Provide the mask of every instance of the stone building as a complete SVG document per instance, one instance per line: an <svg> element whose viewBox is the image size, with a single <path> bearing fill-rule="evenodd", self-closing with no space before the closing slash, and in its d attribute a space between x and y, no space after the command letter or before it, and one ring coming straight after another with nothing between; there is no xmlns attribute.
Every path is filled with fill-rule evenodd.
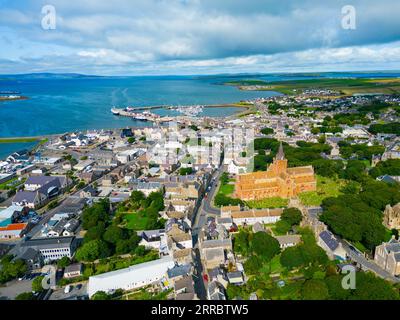
<svg viewBox="0 0 400 320"><path fill-rule="evenodd" d="M383 223L386 228L391 229L400 229L400 202L392 207L390 204L387 205L384 212L384 216Z"/></svg>
<svg viewBox="0 0 400 320"><path fill-rule="evenodd" d="M302 192L311 191L316 191L316 181L313 167L309 166L288 168L288 164L284 154L282 144L281 144L278 152L272 164L268 167L267 171L255 172L247 174L239 175L236 182L234 196L243 200L256 200L273 197L290 198Z"/></svg>
<svg viewBox="0 0 400 320"><path fill-rule="evenodd" d="M389 242L382 244L376 247L375 252L374 260L379 266L387 271L391 274L395 276L400 274L400 242L392 238Z"/></svg>

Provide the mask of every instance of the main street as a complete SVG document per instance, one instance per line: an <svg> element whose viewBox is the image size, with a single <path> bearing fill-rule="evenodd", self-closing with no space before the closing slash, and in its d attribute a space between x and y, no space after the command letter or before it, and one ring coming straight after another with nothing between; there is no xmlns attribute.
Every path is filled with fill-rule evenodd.
<svg viewBox="0 0 400 320"><path fill-rule="evenodd" d="M222 165L214 172L209 185L207 186L205 191L207 195L202 198L201 204L195 214L194 222L192 228L192 235L195 257L194 264L195 268L194 283L195 290L198 297L203 300L207 299L206 285L203 276L203 268L201 260L200 253L198 245L198 235L200 231L207 222L207 216L211 216L219 214L219 209L212 207L212 201L215 195L215 193L219 184L219 179L223 171L223 165ZM211 186L210 190L207 192L208 186Z"/></svg>

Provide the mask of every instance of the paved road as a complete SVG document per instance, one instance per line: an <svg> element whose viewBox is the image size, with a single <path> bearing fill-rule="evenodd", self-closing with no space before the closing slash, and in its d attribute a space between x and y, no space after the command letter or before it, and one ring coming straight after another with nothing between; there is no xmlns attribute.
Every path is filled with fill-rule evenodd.
<svg viewBox="0 0 400 320"><path fill-rule="evenodd" d="M13 280L9 282L8 282L5 287L0 287L0 300L14 300L16 296L22 293L27 292L31 292L32 288L32 281L34 280L23 280L19 281L17 280Z"/></svg>
<svg viewBox="0 0 400 320"><path fill-rule="evenodd" d="M360 265L363 270L366 271L368 270L373 272L380 277L387 280L394 282L400 282L399 278L393 276L389 273L380 267L372 260L367 259L364 255L353 247L354 249L350 248L350 246L348 242L344 240L340 240L345 251L350 259Z"/></svg>
<svg viewBox="0 0 400 320"><path fill-rule="evenodd" d="M207 219L207 216L220 214L220 210L213 207L211 203L217 189L219 179L223 171L223 167L221 165L214 173L211 180L211 188L208 192L207 198L203 198L200 206L195 214L194 222L192 228L192 232L193 242L195 257L194 262L195 268L194 283L195 291L200 300L207 300L206 284L203 278L203 274L204 270L201 262L200 253L198 247L198 233L206 223Z"/></svg>

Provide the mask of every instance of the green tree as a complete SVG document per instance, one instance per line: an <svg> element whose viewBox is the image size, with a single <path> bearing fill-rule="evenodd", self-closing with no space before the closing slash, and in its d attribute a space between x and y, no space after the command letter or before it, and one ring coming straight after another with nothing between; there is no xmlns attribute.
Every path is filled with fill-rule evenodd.
<svg viewBox="0 0 400 320"><path fill-rule="evenodd" d="M299 246L293 246L295 247L290 247L284 250L281 254L280 259L281 265L285 267L290 270L296 268L303 266L305 263L302 250Z"/></svg>
<svg viewBox="0 0 400 320"><path fill-rule="evenodd" d="M259 257L266 261L270 261L274 256L280 252L280 246L278 240L277 240L270 235L264 232L259 232L254 234L252 239L251 242L251 248L254 253Z"/></svg>
<svg viewBox="0 0 400 320"><path fill-rule="evenodd" d="M109 256L111 252L108 246L104 241L100 240L92 240L86 243L85 243L77 250L76 255L76 259L79 261L93 261L100 258L104 258Z"/></svg>
<svg viewBox="0 0 400 320"><path fill-rule="evenodd" d="M315 279L311 279L306 281L303 285L301 292L304 300L324 300L328 299L329 295L328 287L327 286L324 281Z"/></svg>
<svg viewBox="0 0 400 320"><path fill-rule="evenodd" d="M106 241L110 243L115 245L118 241L123 240L126 238L126 234L123 229L115 225L110 225L106 230L104 233L103 238Z"/></svg>
<svg viewBox="0 0 400 320"><path fill-rule="evenodd" d="M300 210L296 208L285 208L282 213L281 218L281 220L285 221L291 226L295 225L299 225L302 219L302 214Z"/></svg>
<svg viewBox="0 0 400 320"><path fill-rule="evenodd" d="M102 291L97 291L91 298L91 300L111 300L110 294L109 296L106 292Z"/></svg>
<svg viewBox="0 0 400 320"><path fill-rule="evenodd" d="M58 260L57 263L58 268L64 268L70 265L71 261L70 260L67 256L64 256L64 257Z"/></svg>
<svg viewBox="0 0 400 320"><path fill-rule="evenodd" d="M39 276L35 278L34 279L32 282L32 291L35 292L40 292L44 291L44 289L42 285L42 282L44 278L44 276Z"/></svg>
<svg viewBox="0 0 400 320"><path fill-rule="evenodd" d="M15 298L15 300L34 300L36 299L33 293L31 292L25 292L18 294Z"/></svg>

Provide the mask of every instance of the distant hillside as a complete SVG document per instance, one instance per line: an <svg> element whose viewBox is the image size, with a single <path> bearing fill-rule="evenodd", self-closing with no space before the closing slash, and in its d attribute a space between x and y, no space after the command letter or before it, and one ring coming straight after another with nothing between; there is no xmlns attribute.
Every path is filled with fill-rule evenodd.
<svg viewBox="0 0 400 320"><path fill-rule="evenodd" d="M26 74L16 74L0 75L0 80L21 79L67 79L86 78L100 78L103 76L91 75L86 75L74 73L30 73Z"/></svg>

